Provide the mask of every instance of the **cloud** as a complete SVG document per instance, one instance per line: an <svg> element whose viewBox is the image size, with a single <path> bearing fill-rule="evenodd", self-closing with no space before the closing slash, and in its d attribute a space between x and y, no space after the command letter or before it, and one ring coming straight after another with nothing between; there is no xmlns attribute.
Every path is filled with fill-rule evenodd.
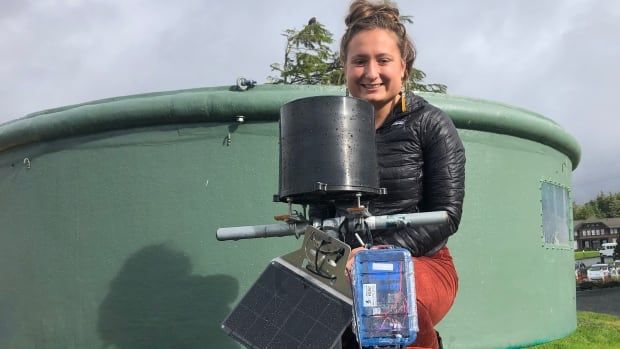
<svg viewBox="0 0 620 349"><path fill-rule="evenodd" d="M9 54L0 55L0 78L7 83L0 87L0 103L7 106L0 115L0 123L41 109L115 96L155 91L233 84L238 76L247 76L263 83L271 72L269 65L280 60L284 42L281 32L287 28L304 25L312 14L330 28L337 28L342 18L331 14L322 16L326 8L335 7L331 1L325 0L296 4L283 1L251 2L239 0L212 2L194 0L177 2L137 0L117 1L62 1L2 2L3 10L12 14L0 17L0 50ZM344 16L344 4L337 9Z"/></svg>
<svg viewBox="0 0 620 349"><path fill-rule="evenodd" d="M582 148L582 161L574 176L575 199L581 202L586 201L601 190L620 191L620 167L616 166L612 149L620 149L620 137L615 137L613 128L608 127L613 121L615 87L620 76L620 70L615 67L620 58L620 47L615 44L620 27L620 3L609 1L564 1L560 7L556 1L532 1L504 3L485 1L476 1L448 7L432 19L419 15L415 27L430 27L431 23L438 23L434 32L421 34L417 44L424 48L419 63L432 80L447 84L451 93L499 101L529 109L553 119L577 139ZM420 10L430 11L433 5L426 4Z"/></svg>

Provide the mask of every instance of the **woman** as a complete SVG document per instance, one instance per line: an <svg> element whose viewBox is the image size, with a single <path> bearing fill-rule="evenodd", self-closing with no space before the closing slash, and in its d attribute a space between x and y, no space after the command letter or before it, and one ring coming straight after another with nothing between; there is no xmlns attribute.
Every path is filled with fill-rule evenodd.
<svg viewBox="0 0 620 349"><path fill-rule="evenodd" d="M446 244L448 237L456 232L460 221L464 194L464 174L465 157L463 145L450 118L420 97L404 89L415 59L415 49L399 17L399 12L395 5L388 1L376 3L365 0L357 0L352 3L345 21L347 28L341 42L340 52L345 72L347 89L351 95L368 101L374 106L377 150L379 166L380 186L387 188L387 194L368 203L371 213L375 215L444 210L448 212L450 222L444 225L373 232L374 245L395 245L409 249L414 257L419 331L417 339L411 348L440 348L440 339L433 328L450 310L456 295L458 280L451 256ZM350 269L353 256L363 248L352 244L353 250L348 265Z"/></svg>

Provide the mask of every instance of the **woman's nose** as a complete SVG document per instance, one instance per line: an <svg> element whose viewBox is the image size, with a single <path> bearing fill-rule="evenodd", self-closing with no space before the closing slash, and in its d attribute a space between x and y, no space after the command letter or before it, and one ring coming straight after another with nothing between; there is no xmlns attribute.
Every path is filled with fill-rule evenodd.
<svg viewBox="0 0 620 349"><path fill-rule="evenodd" d="M366 78L372 80L378 77L378 67L376 63L377 62L370 61L366 66L365 71L364 73Z"/></svg>

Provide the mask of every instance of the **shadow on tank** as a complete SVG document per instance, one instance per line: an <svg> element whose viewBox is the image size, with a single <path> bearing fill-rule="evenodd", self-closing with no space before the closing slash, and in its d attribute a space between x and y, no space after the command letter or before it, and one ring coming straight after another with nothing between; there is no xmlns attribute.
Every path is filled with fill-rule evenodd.
<svg viewBox="0 0 620 349"><path fill-rule="evenodd" d="M183 253L163 244L146 246L129 257L118 274L111 282L109 292L99 307L98 324L98 333L104 344L104 348L112 346L121 349L194 348L212 348L235 347L234 342L220 330L220 323L231 310L231 304L237 297L239 290L238 282L234 278L224 275L202 276L192 274L192 267L189 257Z"/></svg>

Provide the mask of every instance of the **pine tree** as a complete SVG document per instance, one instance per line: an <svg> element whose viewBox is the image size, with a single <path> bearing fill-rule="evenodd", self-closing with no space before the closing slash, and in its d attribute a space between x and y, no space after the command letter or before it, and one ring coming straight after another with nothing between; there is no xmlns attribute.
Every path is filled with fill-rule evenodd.
<svg viewBox="0 0 620 349"><path fill-rule="evenodd" d="M328 45L333 43L333 35L320 23L313 18L301 30L289 29L285 30L282 35L286 38L286 44L283 64L275 63L271 64L272 71L279 72L279 76L268 78L273 83L280 84L327 84L338 85L343 83L344 79L338 57L331 49Z"/></svg>

